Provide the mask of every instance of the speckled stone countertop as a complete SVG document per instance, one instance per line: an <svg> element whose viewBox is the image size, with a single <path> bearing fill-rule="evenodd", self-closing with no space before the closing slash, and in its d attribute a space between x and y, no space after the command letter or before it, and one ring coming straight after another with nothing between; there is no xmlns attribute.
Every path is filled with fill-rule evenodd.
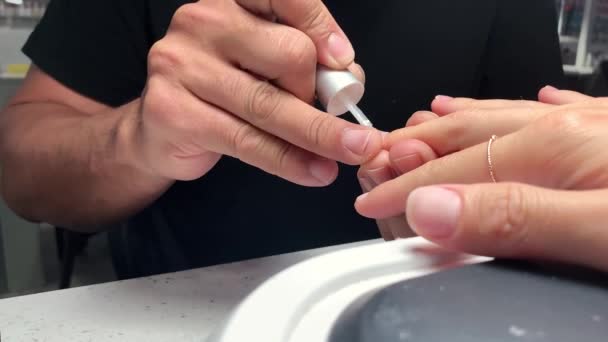
<svg viewBox="0 0 608 342"><path fill-rule="evenodd" d="M319 249L171 274L64 290L0 300L0 334L2 342L34 342L143 341L149 342L184 341L202 342L242 299L271 276L303 260L340 249L377 242L369 241L360 243Z"/></svg>

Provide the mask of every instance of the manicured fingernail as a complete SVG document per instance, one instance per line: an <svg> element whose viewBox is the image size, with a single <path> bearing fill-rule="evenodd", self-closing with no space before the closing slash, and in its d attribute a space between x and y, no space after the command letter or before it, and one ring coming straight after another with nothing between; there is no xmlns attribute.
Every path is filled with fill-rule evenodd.
<svg viewBox="0 0 608 342"><path fill-rule="evenodd" d="M364 193L366 193L370 191L374 188L374 184L373 183L369 178L365 177L360 177L359 180L361 187Z"/></svg>
<svg viewBox="0 0 608 342"><path fill-rule="evenodd" d="M382 167L377 169L369 170L367 172L368 177L375 183L375 186L386 182L391 180L395 178L395 174L394 173L390 167Z"/></svg>
<svg viewBox="0 0 608 342"><path fill-rule="evenodd" d="M326 186L331 184L335 179L337 175L336 171L336 167L335 163L329 160L323 159L318 159L312 161L309 165L309 171L312 177L314 177L319 183L319 185Z"/></svg>
<svg viewBox="0 0 608 342"><path fill-rule="evenodd" d="M416 153L410 154L393 160L393 163L396 169L402 174L404 174L420 167L424 163L420 155Z"/></svg>
<svg viewBox="0 0 608 342"><path fill-rule="evenodd" d="M545 90L554 91L558 91L558 89L552 86L548 85L544 87Z"/></svg>
<svg viewBox="0 0 608 342"><path fill-rule="evenodd" d="M437 101L443 102L453 100L454 98L449 96L441 95L437 95L435 98L436 102Z"/></svg>
<svg viewBox="0 0 608 342"><path fill-rule="evenodd" d="M354 59L355 54L352 46L350 42L345 38L339 34L333 32L328 39L328 46L329 52L336 62L340 64L345 66L351 63Z"/></svg>
<svg viewBox="0 0 608 342"><path fill-rule="evenodd" d="M343 133L342 139L342 143L344 147L354 154L359 156L363 156L369 144L372 132L369 130L362 130L346 129Z"/></svg>
<svg viewBox="0 0 608 342"><path fill-rule="evenodd" d="M442 187L432 186L417 189L410 194L407 204L407 214L408 220L411 226L419 235L427 237L440 239L449 237L455 232L461 215L462 205L461 196L457 193Z"/></svg>

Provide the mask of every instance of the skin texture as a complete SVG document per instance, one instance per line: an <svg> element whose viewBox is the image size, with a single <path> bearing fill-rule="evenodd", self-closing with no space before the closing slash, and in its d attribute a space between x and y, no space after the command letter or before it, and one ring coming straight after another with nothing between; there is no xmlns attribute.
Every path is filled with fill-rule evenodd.
<svg viewBox="0 0 608 342"><path fill-rule="evenodd" d="M337 161L352 165L367 162L381 150L382 138L378 131L356 125L317 110L310 104L314 96L315 72L318 63L334 68L349 69L363 79L362 69L354 63L354 51L348 39L320 0L289 0L272 2L268 0L211 0L184 5L175 13L166 36L152 47L148 57L148 81L140 98L118 108L111 108L80 95L62 85L34 66L22 87L0 115L0 156L2 160L2 194L11 208L23 217L81 230L97 230L101 225L128 217L156 199L176 180L192 180L204 176L225 154L302 186L317 187L331 185L338 173Z"/></svg>
<svg viewBox="0 0 608 342"><path fill-rule="evenodd" d="M358 198L355 205L359 214L379 220L401 218L401 223L393 223L392 237L415 233L447 248L475 254L508 258L528 258L577 264L608 271L606 252L608 245L608 207L605 202L608 197L608 156L605 152L608 140L608 98L592 98L578 93L547 87L540 90L538 102L520 101L457 99L440 96L432 103L433 113L416 113L404 128L391 133L385 139L384 146L386 151L359 169L360 178L369 177L370 171L383 167L390 169L393 176L375 185L372 190ZM491 181L487 160L487 143L492 134L498 135L491 152L498 184Z"/></svg>

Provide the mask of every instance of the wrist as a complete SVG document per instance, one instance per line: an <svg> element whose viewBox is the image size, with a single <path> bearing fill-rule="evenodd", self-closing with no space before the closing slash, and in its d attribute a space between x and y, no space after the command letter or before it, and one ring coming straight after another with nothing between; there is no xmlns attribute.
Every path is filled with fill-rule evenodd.
<svg viewBox="0 0 608 342"><path fill-rule="evenodd" d="M140 119L141 101L138 99L120 108L119 117L111 131L110 136L110 148L118 163L122 165L133 173L134 181L150 184L154 188L161 186L167 187L175 181L157 173L150 166L144 156L143 142L141 134Z"/></svg>

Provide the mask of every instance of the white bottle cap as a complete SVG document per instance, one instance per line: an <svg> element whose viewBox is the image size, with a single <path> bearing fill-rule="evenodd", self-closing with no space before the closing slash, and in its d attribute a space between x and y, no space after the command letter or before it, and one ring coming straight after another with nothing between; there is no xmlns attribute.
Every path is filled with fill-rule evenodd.
<svg viewBox="0 0 608 342"><path fill-rule="evenodd" d="M319 64L316 75L316 89L318 98L321 103L327 112L338 116L347 113L349 109L346 104L349 103L355 105L360 101L364 94L364 86L350 71L333 70Z"/></svg>

